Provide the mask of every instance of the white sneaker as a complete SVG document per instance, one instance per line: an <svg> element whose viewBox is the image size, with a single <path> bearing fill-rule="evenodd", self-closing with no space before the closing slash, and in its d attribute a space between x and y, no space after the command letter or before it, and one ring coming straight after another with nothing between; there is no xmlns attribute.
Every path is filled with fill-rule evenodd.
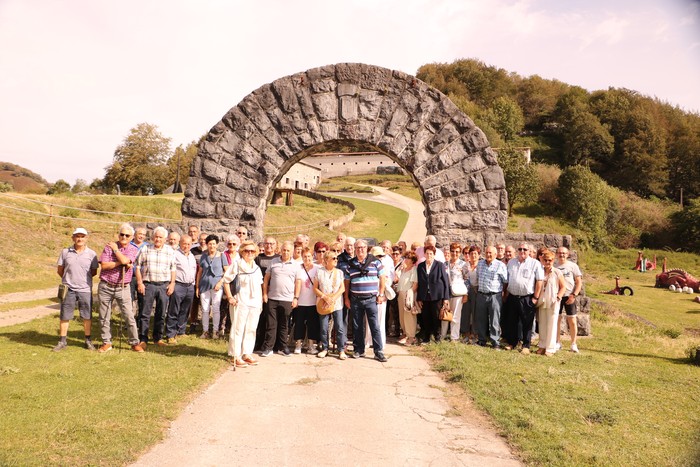
<svg viewBox="0 0 700 467"><path fill-rule="evenodd" d="M317 355L318 358L324 358L326 357L328 352L324 349L325 350L320 351Z"/></svg>
<svg viewBox="0 0 700 467"><path fill-rule="evenodd" d="M268 357L272 355L273 354L272 350L267 350L265 351L264 351L260 354L262 358L263 357Z"/></svg>
<svg viewBox="0 0 700 467"><path fill-rule="evenodd" d="M294 354L301 354L302 347L302 343L300 342L298 342L295 347L294 352Z"/></svg>
<svg viewBox="0 0 700 467"><path fill-rule="evenodd" d="M579 353L579 350L577 344L573 343L571 346L571 351L575 353Z"/></svg>
<svg viewBox="0 0 700 467"><path fill-rule="evenodd" d="M562 349L561 348L561 344L562 343L558 342L556 344L556 348L555 346L556 350Z"/></svg>

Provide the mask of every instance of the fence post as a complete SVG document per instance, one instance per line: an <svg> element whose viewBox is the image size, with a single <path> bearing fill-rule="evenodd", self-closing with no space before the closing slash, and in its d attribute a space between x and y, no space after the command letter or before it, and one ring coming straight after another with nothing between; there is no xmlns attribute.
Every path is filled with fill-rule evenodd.
<svg viewBox="0 0 700 467"><path fill-rule="evenodd" d="M52 231L52 222L53 206L51 203L49 206L49 231Z"/></svg>

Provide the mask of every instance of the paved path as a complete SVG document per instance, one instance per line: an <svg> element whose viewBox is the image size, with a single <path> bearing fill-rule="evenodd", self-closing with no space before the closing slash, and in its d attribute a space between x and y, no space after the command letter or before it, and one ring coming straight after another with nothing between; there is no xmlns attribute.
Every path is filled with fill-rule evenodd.
<svg viewBox="0 0 700 467"><path fill-rule="evenodd" d="M370 358L341 361L334 357L321 359L303 354L286 357L276 355L262 359L259 366L228 371L187 406L171 425L166 439L142 456L133 466L295 465L362 466L438 465L443 466L520 466L504 441L483 423L454 415L445 397L446 384L421 357L409 355L406 348L391 344L386 348L389 362L382 364Z"/></svg>
<svg viewBox="0 0 700 467"><path fill-rule="evenodd" d="M29 308L0 312L0 327L23 323L39 318L50 315L59 311L59 304L52 305L41 305ZM22 302L41 299L47 299L56 296L57 290L56 286L49 289L5 294L0 296L0 304Z"/></svg>
<svg viewBox="0 0 700 467"><path fill-rule="evenodd" d="M336 195L346 197L364 199L390 205L405 211L409 214L406 226L398 239L406 241L409 247L412 241L417 241L422 244L426 235L426 219L424 213L425 206L421 202L393 192L388 189L380 187L368 185L361 186L370 186L380 194L342 193L325 193L330 196Z"/></svg>

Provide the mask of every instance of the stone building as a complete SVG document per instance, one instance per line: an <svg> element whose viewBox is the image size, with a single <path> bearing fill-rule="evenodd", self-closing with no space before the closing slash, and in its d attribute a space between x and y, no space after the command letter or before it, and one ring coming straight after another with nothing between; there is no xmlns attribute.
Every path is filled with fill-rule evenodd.
<svg viewBox="0 0 700 467"><path fill-rule="evenodd" d="M314 191L320 183L322 176L322 169L307 163L306 162L298 162L291 167L281 178L275 187L280 188L300 189Z"/></svg>
<svg viewBox="0 0 700 467"><path fill-rule="evenodd" d="M360 152L358 153L338 153L316 154L309 157L304 160L305 163L320 169L323 178L327 178L351 175L357 175L376 174L379 168L393 167L396 173L400 173L400 166L388 157L380 153L374 152Z"/></svg>

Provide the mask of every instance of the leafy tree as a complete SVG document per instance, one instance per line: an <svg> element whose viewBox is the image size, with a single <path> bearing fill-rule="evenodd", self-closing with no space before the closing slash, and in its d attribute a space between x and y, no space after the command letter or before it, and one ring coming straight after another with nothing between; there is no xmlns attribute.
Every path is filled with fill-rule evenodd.
<svg viewBox="0 0 700 467"><path fill-rule="evenodd" d="M690 201L688 206L672 215L672 225L674 226L676 242L677 246L700 254L700 198Z"/></svg>
<svg viewBox="0 0 700 467"><path fill-rule="evenodd" d="M682 188L684 199L691 199L700 197L700 115L695 120L697 124L695 129L691 126L692 120L681 121L669 138L668 155L669 183L666 191L672 199L679 200Z"/></svg>
<svg viewBox="0 0 700 467"><path fill-rule="evenodd" d="M52 184L47 193L49 195L65 193L71 190L70 184L63 179L59 179L53 184Z"/></svg>
<svg viewBox="0 0 700 467"><path fill-rule="evenodd" d="M522 111L516 102L512 99L508 97L498 97L495 101L487 113L485 119L503 138L507 142L511 141L522 131L524 124L524 119Z"/></svg>
<svg viewBox="0 0 700 467"><path fill-rule="evenodd" d="M517 95L517 101L520 107L523 111L526 127L535 128L540 128L546 121L550 120L554 112L558 100L565 92L570 87L566 84L556 80L547 80L536 75L524 79L518 84Z"/></svg>
<svg viewBox="0 0 700 467"><path fill-rule="evenodd" d="M194 141L190 142L184 149L181 144L175 149L174 153L167 162L168 168L173 180L177 179L178 169L178 157L179 159L179 179L181 191L184 191L184 188L187 184L192 163L198 151L198 146L205 136L203 136L198 142Z"/></svg>
<svg viewBox="0 0 700 467"><path fill-rule="evenodd" d="M614 139L596 116L587 111L581 111L563 126L562 133L564 144L564 159L565 165L588 165L599 171L602 165L609 161L614 149Z"/></svg>
<svg viewBox="0 0 700 467"><path fill-rule="evenodd" d="M129 194L153 194L160 193L168 186L171 179L167 161L171 154L170 145L171 139L163 136L155 125L145 123L141 123L131 129L129 134L115 150L113 163L107 167L104 183L108 189L115 189L118 184L122 192Z"/></svg>
<svg viewBox="0 0 700 467"><path fill-rule="evenodd" d="M593 248L600 251L606 251L609 247L609 241L606 230L607 217L612 201L608 185L597 175L591 172L589 168L582 166L572 166L565 169L560 176L557 194L561 211L565 217L573 221L575 225L590 236L590 243Z"/></svg>
<svg viewBox="0 0 700 467"><path fill-rule="evenodd" d="M505 148L498 151L498 162L503 171L508 195L508 214L511 215L513 206L516 202L527 203L536 202L539 194L540 185L537 171L533 164L529 164L521 150L509 148Z"/></svg>
<svg viewBox="0 0 700 467"><path fill-rule="evenodd" d="M88 185L86 181L82 179L77 179L71 190L72 193L78 193L83 192L88 190Z"/></svg>
<svg viewBox="0 0 700 467"><path fill-rule="evenodd" d="M9 183L0 181L0 193L8 192L12 190L13 188L13 186Z"/></svg>
<svg viewBox="0 0 700 467"><path fill-rule="evenodd" d="M105 192L104 181L103 179L95 178L90 184L88 188L91 192L95 193L99 193L101 194Z"/></svg>

